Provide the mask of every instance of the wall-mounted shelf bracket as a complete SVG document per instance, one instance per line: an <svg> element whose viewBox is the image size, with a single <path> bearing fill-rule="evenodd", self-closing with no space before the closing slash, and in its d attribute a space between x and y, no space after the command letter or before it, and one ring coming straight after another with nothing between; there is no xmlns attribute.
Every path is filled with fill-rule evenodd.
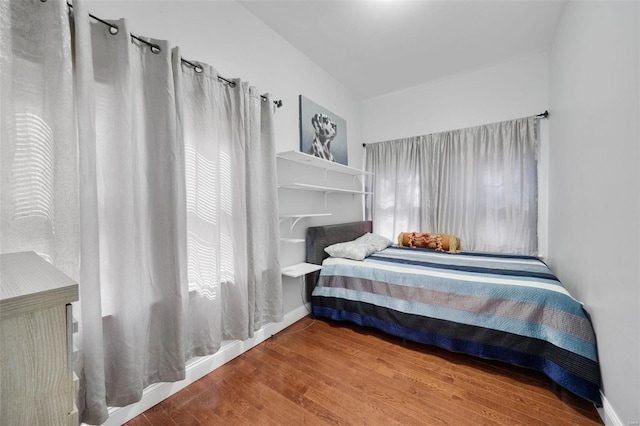
<svg viewBox="0 0 640 426"><path fill-rule="evenodd" d="M302 219L308 217L315 217L330 216L332 213L313 213L309 214L302 214L280 215L279 218L279 224L285 220L289 219L289 224L290 232L292 232L296 224ZM325 201L325 208L326 206L326 199Z"/></svg>

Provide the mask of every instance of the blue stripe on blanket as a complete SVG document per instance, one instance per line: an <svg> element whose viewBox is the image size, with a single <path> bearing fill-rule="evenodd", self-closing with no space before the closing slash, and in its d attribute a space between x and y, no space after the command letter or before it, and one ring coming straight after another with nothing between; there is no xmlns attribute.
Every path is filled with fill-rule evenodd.
<svg viewBox="0 0 640 426"><path fill-rule="evenodd" d="M488 267L490 268L502 265L508 269L551 273L545 263L540 259L528 256L515 256L505 255L495 256L484 253L474 253L468 252L456 253L438 252L433 250L400 248L392 246L374 254L377 256L389 257L402 259L421 260L444 264Z"/></svg>
<svg viewBox="0 0 640 426"><path fill-rule="evenodd" d="M479 283L472 281L434 276L427 277L417 274L413 274L408 270L404 273L368 268L366 264L359 265L351 264L339 264L325 263L321 273L323 277L338 276L361 278L410 287L423 288L456 294L514 300L518 300L545 305L579 316L584 315L581 305L565 294L526 286L527 284L548 283L544 280L518 276L517 280L523 282L523 286L486 283ZM469 274L462 272L455 273L469 278ZM557 281L552 284L558 285Z"/></svg>
<svg viewBox="0 0 640 426"><path fill-rule="evenodd" d="M592 344L576 336L554 328L539 323L501 316L466 312L462 310L397 299L386 296L337 287L317 286L313 292L313 296L330 297L367 303L405 313L440 319L462 324L484 327L548 341L557 346L578 354L597 362L597 357Z"/></svg>
<svg viewBox="0 0 640 426"><path fill-rule="evenodd" d="M557 277L543 264L535 262L529 262L522 264L494 261L497 260L484 255L484 259L491 259L491 261L483 261L475 262L463 256L450 254L418 252L408 253L404 250L400 252L392 248L375 253L366 259L370 261L394 264L402 264L435 269L469 272L473 272L481 274L493 274L501 276L508 276L541 278L552 281L559 281Z"/></svg>

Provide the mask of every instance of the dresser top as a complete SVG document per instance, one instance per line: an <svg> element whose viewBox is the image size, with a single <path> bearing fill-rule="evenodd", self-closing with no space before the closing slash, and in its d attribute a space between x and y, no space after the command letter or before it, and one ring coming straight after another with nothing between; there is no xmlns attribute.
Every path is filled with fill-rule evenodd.
<svg viewBox="0 0 640 426"><path fill-rule="evenodd" d="M59 270L33 252L20 252L0 255L0 320L22 315L27 313L50 308L62 304L66 304L78 300L78 284Z"/></svg>

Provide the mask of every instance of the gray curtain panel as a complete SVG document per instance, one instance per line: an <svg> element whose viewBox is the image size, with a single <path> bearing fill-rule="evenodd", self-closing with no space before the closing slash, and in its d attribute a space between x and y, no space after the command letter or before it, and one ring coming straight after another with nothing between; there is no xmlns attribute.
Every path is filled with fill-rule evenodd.
<svg viewBox="0 0 640 426"><path fill-rule="evenodd" d="M251 134L247 141L246 155L247 173L247 206L248 210L247 221L249 270L248 282L250 297L249 316L250 336L266 323L283 321L282 304L282 280L280 260L280 245L279 234L277 181L274 118L275 107L269 94L263 100L255 88L250 88L248 100L245 104L250 106L248 116L254 123Z"/></svg>
<svg viewBox="0 0 640 426"><path fill-rule="evenodd" d="M367 199L367 218L373 220L374 231L393 240L402 232L450 233L460 236L463 250L537 255L537 155L538 149L537 118L530 117L440 133L370 144L366 145L366 169L375 175L367 181L367 190L375 193Z"/></svg>
<svg viewBox="0 0 640 426"><path fill-rule="evenodd" d="M180 133L185 145L186 232L188 268L187 307L187 357L211 354L217 350L224 339L246 339L267 322L282 320L281 278L279 262L275 170L275 140L273 136L273 111L271 102L263 102L257 89L235 79L235 86L219 82L217 70L201 63L202 73L195 72L192 66L181 62L179 51L174 49L174 60Z"/></svg>
<svg viewBox="0 0 640 426"><path fill-rule="evenodd" d="M184 236L180 234L178 205L183 188L180 184L183 158L182 142L177 136L171 52L166 41L152 40L160 46L160 52L153 54L145 43L132 42L125 21L115 21L120 30L112 35L104 24L88 21L81 4L75 4L74 11L76 30L75 46L82 62L76 61L78 103L80 136L79 144L86 155L81 155L81 202L84 230L93 238L82 246L81 310L83 369L83 393L80 400L83 422L100 423L106 418L106 406L123 406L140 400L144 388L152 383L181 380L185 374L184 326L181 288L186 285L186 274L181 257L180 245ZM86 380L95 374L94 368L104 371L104 383L91 383ZM96 401L93 386L97 389L105 388L105 398ZM102 339L84 340L95 334L102 334ZM90 41L78 39L80 35L90 35ZM92 111L92 118L85 111Z"/></svg>

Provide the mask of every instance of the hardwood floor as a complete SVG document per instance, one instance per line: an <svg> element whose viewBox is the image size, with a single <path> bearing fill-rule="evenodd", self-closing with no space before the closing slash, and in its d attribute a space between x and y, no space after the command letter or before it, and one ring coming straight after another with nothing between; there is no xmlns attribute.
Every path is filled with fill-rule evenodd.
<svg viewBox="0 0 640 426"><path fill-rule="evenodd" d="M229 425L233 424L292 425L350 424L361 425L603 425L593 405L564 390L553 390L549 379L542 374L497 362L484 360L398 339L374 330L336 322L328 322L307 317L216 370L127 423L131 426L166 425Z"/></svg>

